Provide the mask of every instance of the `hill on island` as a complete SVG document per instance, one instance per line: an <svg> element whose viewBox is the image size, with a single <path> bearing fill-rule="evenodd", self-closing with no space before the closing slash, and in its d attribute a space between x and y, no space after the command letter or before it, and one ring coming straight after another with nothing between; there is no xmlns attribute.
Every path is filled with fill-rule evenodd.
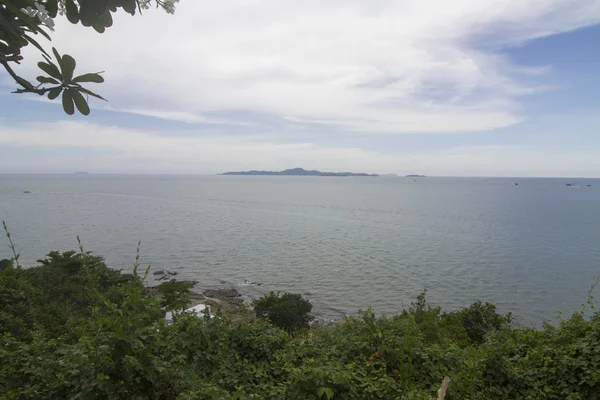
<svg viewBox="0 0 600 400"><path fill-rule="evenodd" d="M379 175L373 174L362 173L342 172L323 172L316 170L306 170L302 168L295 168L282 171L261 171L253 170L249 171L231 172L226 172L221 175L257 175L280 176L337 176L341 177L352 176L373 177Z"/></svg>

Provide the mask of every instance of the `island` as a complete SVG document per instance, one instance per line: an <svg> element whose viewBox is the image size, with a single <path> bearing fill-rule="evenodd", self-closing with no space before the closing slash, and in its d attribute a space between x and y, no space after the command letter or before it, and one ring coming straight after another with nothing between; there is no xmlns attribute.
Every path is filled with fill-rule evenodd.
<svg viewBox="0 0 600 400"><path fill-rule="evenodd" d="M412 174L410 175L406 175L407 178L426 178L426 176L424 175L420 175Z"/></svg>
<svg viewBox="0 0 600 400"><path fill-rule="evenodd" d="M227 172L220 175L256 175L279 176L323 176L344 177L348 177L352 176L357 177L375 177L379 175L373 174L362 173L342 172L323 172L316 170L306 170L302 168L294 168L281 171L261 171L253 170L249 171L231 172Z"/></svg>
<svg viewBox="0 0 600 400"><path fill-rule="evenodd" d="M74 174L79 175L89 175L89 172L83 171L76 171L78 172L74 172Z"/></svg>

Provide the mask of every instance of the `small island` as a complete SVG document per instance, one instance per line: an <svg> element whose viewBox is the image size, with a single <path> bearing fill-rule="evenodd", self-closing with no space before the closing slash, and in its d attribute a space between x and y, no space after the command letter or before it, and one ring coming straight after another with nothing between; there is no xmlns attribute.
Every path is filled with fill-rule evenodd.
<svg viewBox="0 0 600 400"><path fill-rule="evenodd" d="M362 173L342 172L323 172L316 170L306 170L302 168L294 168L281 171L261 171L253 170L249 171L231 172L227 172L220 175L256 175L279 176L323 176L344 177L348 177L352 176L357 177L375 177L379 175L373 174Z"/></svg>
<svg viewBox="0 0 600 400"><path fill-rule="evenodd" d="M427 178L425 177L427 176L423 175L409 174L411 175L406 175L407 178Z"/></svg>

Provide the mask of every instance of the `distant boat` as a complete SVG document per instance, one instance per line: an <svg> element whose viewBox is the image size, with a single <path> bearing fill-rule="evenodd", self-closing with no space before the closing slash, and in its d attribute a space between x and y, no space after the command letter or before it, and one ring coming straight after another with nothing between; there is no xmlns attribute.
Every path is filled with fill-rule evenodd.
<svg viewBox="0 0 600 400"><path fill-rule="evenodd" d="M31 194L31 192L27 190L26 190L22 193L27 194Z"/></svg>
<svg viewBox="0 0 600 400"><path fill-rule="evenodd" d="M407 178L427 178L425 177L427 176L423 175L409 174L411 175L406 175Z"/></svg>

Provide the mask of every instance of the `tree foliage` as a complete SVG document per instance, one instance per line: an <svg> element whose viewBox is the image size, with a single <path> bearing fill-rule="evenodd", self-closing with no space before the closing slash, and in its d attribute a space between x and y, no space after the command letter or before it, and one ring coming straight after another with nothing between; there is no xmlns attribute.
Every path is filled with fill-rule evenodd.
<svg viewBox="0 0 600 400"><path fill-rule="evenodd" d="M253 306L257 317L266 319L276 326L286 331L286 332L291 333L297 330L309 328L309 322L314 318L309 314L312 310L312 306L309 301L303 298L300 294L282 293L277 293L271 292L270 294L259 299L253 302Z"/></svg>
<svg viewBox="0 0 600 400"><path fill-rule="evenodd" d="M68 54L61 54L54 48L49 52L39 42L40 38L51 40L50 32L54 29L56 19L62 15L71 23L91 27L101 34L113 24L112 14L121 9L132 16L151 6L151 0L0 0L0 63L19 86L14 93L33 93L55 101L60 95L64 111L72 116L76 109L82 114L86 115L90 113L88 102L89 96L104 100L104 98L81 85L91 83L102 83L104 80L100 73L87 73L75 75L76 60ZM37 82L33 83L17 74L11 65L23 61L22 49L28 45L35 46L45 60L38 63L38 67L44 73L36 78ZM174 3L179 0L155 0L154 4L170 13L174 13Z"/></svg>
<svg viewBox="0 0 600 400"><path fill-rule="evenodd" d="M406 310L392 317L378 316L369 309L330 326L288 333L266 319L238 322L224 318L202 318L183 314L169 325L164 322L160 302L147 297L141 278L136 274L125 274L107 267L102 259L89 253L53 252L30 268L21 268L9 260L0 263L0 399L159 399L163 400L230 399L376 399L433 400L444 376L452 378L445 400L521 399L526 400L596 400L600 393L600 313L586 319L581 311L554 326L546 325L541 329L512 326L510 317L499 313L491 304L477 302L471 307L453 312L430 306L424 293ZM281 306L283 299L293 299L284 310L310 311L302 297L271 294L260 303Z"/></svg>
<svg viewBox="0 0 600 400"><path fill-rule="evenodd" d="M163 283L155 287L155 291L161 296L161 305L169 310L182 310L189 304L188 294L189 290L194 286L192 282L183 282L172 279L172 280Z"/></svg>

